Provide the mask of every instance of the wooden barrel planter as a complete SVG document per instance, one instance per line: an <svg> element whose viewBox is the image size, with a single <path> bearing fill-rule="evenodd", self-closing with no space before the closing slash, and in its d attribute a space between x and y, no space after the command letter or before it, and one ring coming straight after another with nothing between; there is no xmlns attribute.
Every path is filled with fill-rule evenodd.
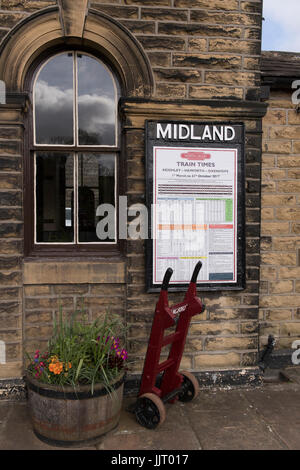
<svg viewBox="0 0 300 470"><path fill-rule="evenodd" d="M111 384L112 391L109 393L103 385L96 383L93 394L91 394L91 385L81 386L75 389L71 386L63 387L42 383L30 376L26 377L30 415L34 433L41 440L51 445L67 447L79 447L93 444L99 442L104 434L116 427L119 422L123 396L124 374L120 374Z"/></svg>

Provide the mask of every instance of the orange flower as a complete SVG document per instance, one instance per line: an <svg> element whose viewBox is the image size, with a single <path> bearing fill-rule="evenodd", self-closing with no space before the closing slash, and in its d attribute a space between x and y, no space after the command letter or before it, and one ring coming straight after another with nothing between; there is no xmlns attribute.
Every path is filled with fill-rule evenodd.
<svg viewBox="0 0 300 470"><path fill-rule="evenodd" d="M59 375L62 372L63 368L63 363L57 360L55 363L53 359L51 363L49 366L49 370L55 374L55 375Z"/></svg>
<svg viewBox="0 0 300 470"><path fill-rule="evenodd" d="M55 356L51 356L50 361L49 367L49 371L55 373L53 374L58 375L62 373L64 369L65 372L72 367L72 363L71 362L65 363L61 362L58 357L59 356L53 355Z"/></svg>

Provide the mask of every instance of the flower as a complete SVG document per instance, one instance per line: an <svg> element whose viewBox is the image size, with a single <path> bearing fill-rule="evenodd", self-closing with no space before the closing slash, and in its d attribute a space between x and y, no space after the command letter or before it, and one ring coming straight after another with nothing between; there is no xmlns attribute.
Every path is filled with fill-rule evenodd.
<svg viewBox="0 0 300 470"><path fill-rule="evenodd" d="M126 350L124 349L123 348L120 355L121 357L124 361L128 358L128 354Z"/></svg>
<svg viewBox="0 0 300 470"><path fill-rule="evenodd" d="M125 369L125 365L128 355L122 344L123 328L119 317L107 313L105 317L101 316L91 323L87 321L77 321L75 317L76 313L64 320L61 313L58 321L54 322L52 336L49 340L47 350L43 352L37 349L29 359L29 364L27 368L27 373L32 375L36 379L44 383L60 385L79 385L90 384L93 391L94 383L100 383L109 389L110 383Z"/></svg>
<svg viewBox="0 0 300 470"><path fill-rule="evenodd" d="M55 362L51 362L51 364L49 366L49 371L53 372L55 375L59 375L62 372L63 368L63 363L59 361Z"/></svg>

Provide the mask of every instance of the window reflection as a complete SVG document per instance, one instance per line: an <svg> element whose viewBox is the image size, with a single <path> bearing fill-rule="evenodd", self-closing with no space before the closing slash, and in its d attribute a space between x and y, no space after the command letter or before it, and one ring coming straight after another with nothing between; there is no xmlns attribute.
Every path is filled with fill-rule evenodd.
<svg viewBox="0 0 300 470"><path fill-rule="evenodd" d="M112 154L104 154L100 155L90 153L79 155L78 166L78 207L79 229L79 242L100 242L96 233L96 227L100 218L96 216L96 211L98 206L105 203L115 206L115 156ZM114 240L108 239L106 241L112 242Z"/></svg>
<svg viewBox="0 0 300 470"><path fill-rule="evenodd" d="M36 144L57 144L72 145L74 142L73 108L74 104L73 89L73 54L64 53L54 57L43 67L37 79L34 96L35 102Z"/></svg>
<svg viewBox="0 0 300 470"><path fill-rule="evenodd" d="M105 216L96 216L97 208L105 203L112 206L113 217L115 220L115 171L116 153L111 153L111 149L102 149L98 146L116 146L117 101L119 90L119 86L106 66L95 58L75 51L61 53L53 57L41 68L36 80L34 91L35 141L38 151L35 155L36 180L35 185L35 243L91 243L116 242L114 225L109 237L104 239L97 232L97 227ZM83 153L81 146L91 146L91 151ZM59 147L53 152L52 144ZM62 146L74 146L67 149Z"/></svg>
<svg viewBox="0 0 300 470"><path fill-rule="evenodd" d="M115 145L115 125L116 119L115 88L113 80L111 75L104 65L96 60L86 55L78 54L78 121L79 145Z"/></svg>
<svg viewBox="0 0 300 470"><path fill-rule="evenodd" d="M71 210L73 206L74 178L74 160L72 155L65 154L37 153L36 158L36 241L51 243L74 242L74 222L73 215Z"/></svg>
<svg viewBox="0 0 300 470"><path fill-rule="evenodd" d="M35 102L36 144L63 145L74 145L74 70L77 70L77 96L75 97L77 104L76 112L78 113L78 127L77 131L78 145L105 145L110 146L116 144L116 84L111 74L103 64L94 58L83 54L64 53L56 56L46 63L39 73L35 86L34 98Z"/></svg>

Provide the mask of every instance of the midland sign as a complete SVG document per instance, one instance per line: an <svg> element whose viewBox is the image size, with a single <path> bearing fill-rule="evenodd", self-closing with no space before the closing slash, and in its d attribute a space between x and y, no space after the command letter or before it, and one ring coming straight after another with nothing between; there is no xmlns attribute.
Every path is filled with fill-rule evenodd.
<svg viewBox="0 0 300 470"><path fill-rule="evenodd" d="M152 232L147 243L147 288L150 292L159 289L167 268L171 267L174 271L170 283L170 290L184 290L190 280L195 264L200 260L203 266L198 279L198 289L208 290L241 289L244 285L245 273L244 250L244 129L243 124L229 123L161 122L148 121L146 129L147 164L147 204L151 214L149 224Z"/></svg>

